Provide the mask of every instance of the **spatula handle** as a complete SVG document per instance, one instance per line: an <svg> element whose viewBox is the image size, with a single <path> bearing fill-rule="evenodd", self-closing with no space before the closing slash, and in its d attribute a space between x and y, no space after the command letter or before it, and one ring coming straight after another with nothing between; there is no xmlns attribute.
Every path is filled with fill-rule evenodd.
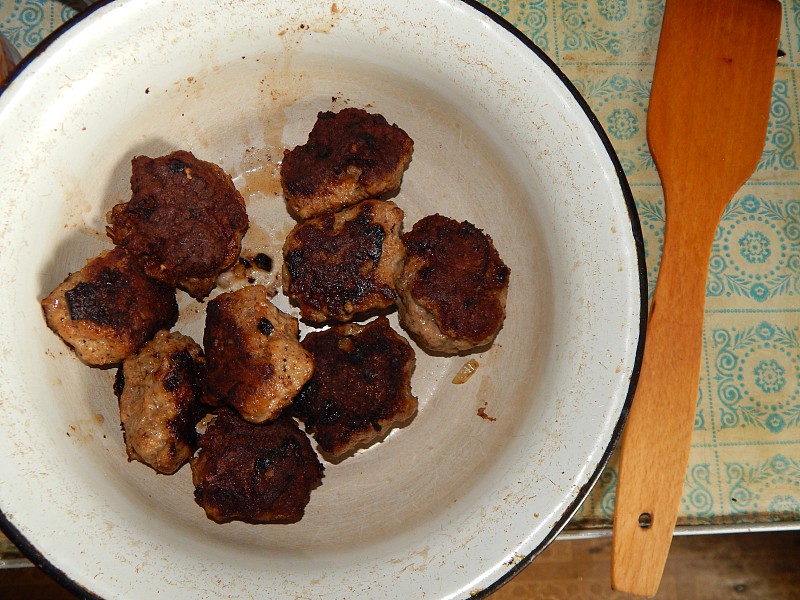
<svg viewBox="0 0 800 600"><path fill-rule="evenodd" d="M714 233L713 228L698 232L685 220L674 220L666 236L658 282L650 314L640 377L622 441L613 535L612 564L612 588L649 597L657 592L669 549L677 516L692 439L702 347L702 334L707 266Z"/></svg>

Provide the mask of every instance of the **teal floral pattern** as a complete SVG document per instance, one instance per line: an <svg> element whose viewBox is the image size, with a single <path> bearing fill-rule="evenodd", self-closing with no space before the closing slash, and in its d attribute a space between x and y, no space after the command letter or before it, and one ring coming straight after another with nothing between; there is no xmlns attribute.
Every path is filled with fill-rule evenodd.
<svg viewBox="0 0 800 600"><path fill-rule="evenodd" d="M588 4L579 0L564 0L562 7L562 17L565 32L564 45L564 50L590 50L601 51L607 54L618 55L621 49L621 41L617 33L593 23L588 14Z"/></svg>
<svg viewBox="0 0 800 600"><path fill-rule="evenodd" d="M764 263L771 254L769 238L759 231L748 231L739 240L740 253L749 263Z"/></svg>
<svg viewBox="0 0 800 600"><path fill-rule="evenodd" d="M549 0L531 0L527 2L521 2L519 10L513 21L514 25L543 50L547 52L552 51L552 40L553 36L552 29L552 20L548 18L551 13L551 8Z"/></svg>
<svg viewBox="0 0 800 600"><path fill-rule="evenodd" d="M796 520L800 515L800 501L793 496L786 495L777 496L769 503L769 512L773 521L783 521Z"/></svg>
<svg viewBox="0 0 800 600"><path fill-rule="evenodd" d="M794 171L798 169L796 141L797 127L797 121L791 110L790 82L784 79L776 79L773 88L773 94L765 148L758 166L758 171Z"/></svg>
<svg viewBox="0 0 800 600"><path fill-rule="evenodd" d="M800 200L777 201L750 194L733 200L724 211L713 245L707 285L707 296L742 296L762 303L771 298L783 296L792 297L800 294Z"/></svg>
<svg viewBox="0 0 800 600"><path fill-rule="evenodd" d="M606 21L620 21L624 20L628 13L628 4L627 0L597 0L599 13Z"/></svg>
<svg viewBox="0 0 800 600"><path fill-rule="evenodd" d="M619 140L630 140L639 132L638 119L629 109L614 109L608 120L608 129L611 134Z"/></svg>
<svg viewBox="0 0 800 600"><path fill-rule="evenodd" d="M774 360L762 360L757 366L754 372L755 376L755 382L764 393L773 393L778 392L786 385L785 373L785 369Z"/></svg>
<svg viewBox="0 0 800 600"><path fill-rule="evenodd" d="M793 26L790 30L790 42L789 51L793 50L799 54L800 54L800 4L795 2L786 3L789 11L788 18L790 19Z"/></svg>
<svg viewBox="0 0 800 600"><path fill-rule="evenodd" d="M707 430L706 419L704 404L704 394L702 388L701 388L698 393L697 403L695 416L694 429L696 431L703 430Z"/></svg>
<svg viewBox="0 0 800 600"><path fill-rule="evenodd" d="M727 488L727 497L731 503L733 522L749 522L767 517L770 521L800 521L800 462L796 458L779 453L767 459L753 463L745 462L732 462L724 464ZM772 488L788 489L792 492L775 495L769 493Z"/></svg>
<svg viewBox="0 0 800 600"><path fill-rule="evenodd" d="M623 60L627 57L651 56L657 47L658 35L660 31L660 17L663 10L663 0L598 0L594 3L583 0L561 0L556 6L556 12L560 14L559 30L561 34L559 52L567 56L587 56L591 54L595 60L612 63Z"/></svg>
<svg viewBox="0 0 800 600"><path fill-rule="evenodd" d="M507 15L509 11L509 0L485 0L482 4L496 13L501 16Z"/></svg>
<svg viewBox="0 0 800 600"><path fill-rule="evenodd" d="M793 329L765 322L757 326L742 329L732 328L714 328L712 333L715 373L713 378L721 405L719 409L719 424L721 428L756 427L773 434L778 434L789 428L800 428L800 340L798 336L799 326ZM794 374L790 382L789 373Z"/></svg>
<svg viewBox="0 0 800 600"><path fill-rule="evenodd" d="M691 515L694 524L713 523L714 496L712 490L711 467L706 463L691 464L687 472L680 509L683 514Z"/></svg>
<svg viewBox="0 0 800 600"><path fill-rule="evenodd" d="M0 31L17 49L23 56L42 41L48 35L64 22L73 17L76 13L75 9L68 4L54 1L32 0L0 0Z"/></svg>

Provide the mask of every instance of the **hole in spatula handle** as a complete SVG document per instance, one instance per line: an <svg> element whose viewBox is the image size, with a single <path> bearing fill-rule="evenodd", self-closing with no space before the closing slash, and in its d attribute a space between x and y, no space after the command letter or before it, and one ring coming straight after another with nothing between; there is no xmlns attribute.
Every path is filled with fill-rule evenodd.
<svg viewBox="0 0 800 600"><path fill-rule="evenodd" d="M645 512L639 515L638 522L640 528L644 529L648 529L652 524L652 517L650 513Z"/></svg>

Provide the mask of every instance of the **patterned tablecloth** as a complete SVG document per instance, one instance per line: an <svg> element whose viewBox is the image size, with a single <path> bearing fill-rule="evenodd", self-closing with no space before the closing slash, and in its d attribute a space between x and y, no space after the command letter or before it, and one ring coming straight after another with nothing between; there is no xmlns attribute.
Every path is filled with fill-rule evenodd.
<svg viewBox="0 0 800 600"><path fill-rule="evenodd" d="M722 525L738 530L762 527L800 527L800 165L800 2L784 1L782 30L766 145L758 169L725 210L716 234L708 274L702 364L692 449L679 516L679 527L703 532ZM483 0L484 4L521 30L553 58L584 96L606 130L620 158L632 188L644 232L650 292L655 286L663 237L665 208L659 177L648 149L645 132L647 110L664 0ZM83 2L57 2L53 0L0 0L0 30L24 56L79 9ZM610 530L618 474L616 455L566 532L581 533ZM0 564L13 564L21 555L0 535Z"/></svg>

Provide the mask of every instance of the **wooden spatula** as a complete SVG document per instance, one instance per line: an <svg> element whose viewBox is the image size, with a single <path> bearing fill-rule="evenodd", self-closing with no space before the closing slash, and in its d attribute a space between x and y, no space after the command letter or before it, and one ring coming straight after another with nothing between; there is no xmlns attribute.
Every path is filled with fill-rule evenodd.
<svg viewBox="0 0 800 600"><path fill-rule="evenodd" d="M652 597L658 589L675 526L691 444L700 370L706 278L713 239L723 208L756 168L765 141L781 20L781 4L776 0L667 0L656 61L647 122L648 141L665 191L666 225L661 265L651 308L639 383L623 435L613 531L612 584L613 589Z"/></svg>

